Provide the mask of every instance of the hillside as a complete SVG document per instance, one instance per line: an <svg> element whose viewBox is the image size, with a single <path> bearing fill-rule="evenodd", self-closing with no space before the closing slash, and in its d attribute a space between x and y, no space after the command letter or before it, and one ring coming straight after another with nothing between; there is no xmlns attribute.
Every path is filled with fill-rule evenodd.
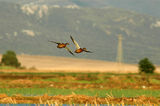
<svg viewBox="0 0 160 106"><path fill-rule="evenodd" d="M95 52L91 54L84 53L77 55L76 54L76 58L85 58L101 60L114 61L116 60L118 39L117 37L118 33L123 35L123 62L128 63L137 63L141 58L148 57L154 62L152 63L160 64L160 53L159 55L160 49L159 50L160 41L159 43L160 37L159 35L160 31L160 19L146 15L144 15L133 12L111 7L107 8L100 9L94 8L85 8L73 6L69 7L61 7L44 5L26 4L17 4L5 2L1 2L0 5L0 53L3 53L7 50L13 50L17 52L15 53L21 54L26 53L24 54L46 55L59 56L63 56L72 57L67 51L58 49L57 50L56 45L48 42L48 40L51 40L63 42L68 42L72 44L70 46L71 50L74 50L73 44L69 38L70 34L79 42L80 46L88 48L88 50Z"/></svg>
<svg viewBox="0 0 160 106"><path fill-rule="evenodd" d="M160 1L158 0L64 0L66 1L62 0L0 0L0 1L4 1L16 3L21 4L34 4L45 5L43 4L48 5L57 5L61 6L74 5L81 7L98 8L111 7L122 8L122 9L134 11L138 13L146 14L157 17L160 17L160 5L159 7Z"/></svg>

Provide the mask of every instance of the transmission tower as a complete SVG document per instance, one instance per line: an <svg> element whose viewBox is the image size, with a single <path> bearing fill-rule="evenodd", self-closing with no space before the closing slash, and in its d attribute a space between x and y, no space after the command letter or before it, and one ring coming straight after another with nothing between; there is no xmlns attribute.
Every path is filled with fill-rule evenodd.
<svg viewBox="0 0 160 106"><path fill-rule="evenodd" d="M117 63L120 63L121 64L123 60L123 56L122 45L122 39L123 39L121 34L119 34L118 37L118 41L117 54Z"/></svg>

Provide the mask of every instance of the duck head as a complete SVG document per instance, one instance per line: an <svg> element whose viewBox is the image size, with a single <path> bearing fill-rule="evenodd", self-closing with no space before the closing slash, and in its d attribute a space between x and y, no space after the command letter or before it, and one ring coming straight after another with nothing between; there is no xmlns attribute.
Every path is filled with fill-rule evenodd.
<svg viewBox="0 0 160 106"><path fill-rule="evenodd" d="M87 51L87 49L85 48L81 48L85 51Z"/></svg>
<svg viewBox="0 0 160 106"><path fill-rule="evenodd" d="M69 43L64 43L67 45L69 45Z"/></svg>

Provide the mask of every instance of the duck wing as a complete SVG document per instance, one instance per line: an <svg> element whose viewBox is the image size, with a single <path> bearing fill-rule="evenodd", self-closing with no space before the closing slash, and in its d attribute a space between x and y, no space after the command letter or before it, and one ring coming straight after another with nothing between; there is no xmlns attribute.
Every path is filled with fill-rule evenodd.
<svg viewBox="0 0 160 106"><path fill-rule="evenodd" d="M51 41L48 40L48 42L56 43L57 44L61 44L59 42Z"/></svg>
<svg viewBox="0 0 160 106"><path fill-rule="evenodd" d="M93 53L93 52L85 50L85 52L92 53Z"/></svg>
<svg viewBox="0 0 160 106"><path fill-rule="evenodd" d="M74 56L74 55L71 50L67 47L64 48L68 51L68 52Z"/></svg>
<svg viewBox="0 0 160 106"><path fill-rule="evenodd" d="M80 47L78 43L74 40L72 36L70 36L70 37L72 41L75 45L77 49L80 49Z"/></svg>

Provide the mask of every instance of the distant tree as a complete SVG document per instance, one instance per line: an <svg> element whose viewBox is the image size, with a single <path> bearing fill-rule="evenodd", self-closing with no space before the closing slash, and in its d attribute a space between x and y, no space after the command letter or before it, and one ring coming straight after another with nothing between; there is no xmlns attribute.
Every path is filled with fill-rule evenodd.
<svg viewBox="0 0 160 106"><path fill-rule="evenodd" d="M21 66L21 65L18 61L18 60L14 51L8 51L4 54L3 55L1 61L1 65L12 66L17 68Z"/></svg>
<svg viewBox="0 0 160 106"><path fill-rule="evenodd" d="M139 69L140 73L154 73L155 69L155 67L152 63L151 60L150 62L148 58L145 58L139 61Z"/></svg>

